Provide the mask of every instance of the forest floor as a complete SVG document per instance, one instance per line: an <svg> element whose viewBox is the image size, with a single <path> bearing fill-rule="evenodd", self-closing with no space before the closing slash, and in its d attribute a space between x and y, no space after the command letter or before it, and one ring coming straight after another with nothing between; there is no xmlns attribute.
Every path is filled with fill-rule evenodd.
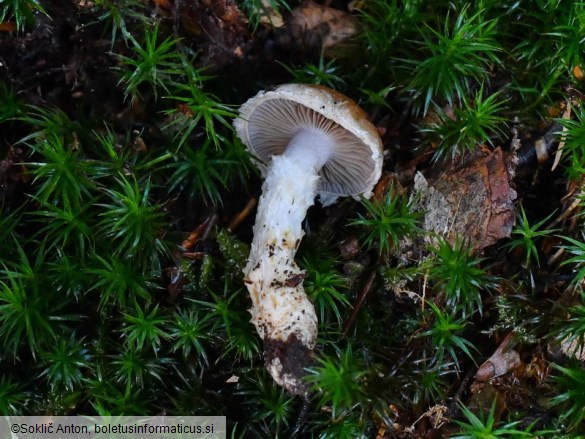
<svg viewBox="0 0 585 439"><path fill-rule="evenodd" d="M415 438L582 437L585 433L585 242L583 238L583 197L585 162L585 112L581 106L585 84L585 4L579 2L517 1L324 0L300 2L292 0L0 0L0 414L226 415L229 437ZM369 200L346 198L324 207L318 200L303 223L305 234L296 257L319 321L319 336L305 375L308 393L293 396L275 384L264 367L262 342L250 320L251 302L243 278L262 181L254 161L231 126L241 104L259 92L286 83L318 84L340 91L362 106L383 141L383 173Z"/></svg>

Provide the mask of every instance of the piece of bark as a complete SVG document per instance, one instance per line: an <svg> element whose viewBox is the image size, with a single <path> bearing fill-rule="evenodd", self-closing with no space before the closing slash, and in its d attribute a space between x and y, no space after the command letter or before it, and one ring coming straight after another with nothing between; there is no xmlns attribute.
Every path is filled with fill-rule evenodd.
<svg viewBox="0 0 585 439"><path fill-rule="evenodd" d="M510 185L510 175L503 151L499 147L488 155L475 157L458 166L452 165L433 182L428 182L419 172L415 177L415 189L421 198L419 204L425 212L424 222L423 226L425 230L444 235L452 244L459 235L471 246L477 249L482 249L502 239L510 236L516 215L514 204L516 193Z"/></svg>

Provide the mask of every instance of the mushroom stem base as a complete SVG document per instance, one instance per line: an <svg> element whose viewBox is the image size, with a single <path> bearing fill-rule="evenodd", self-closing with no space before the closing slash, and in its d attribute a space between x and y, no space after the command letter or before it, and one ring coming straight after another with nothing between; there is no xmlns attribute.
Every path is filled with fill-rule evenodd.
<svg viewBox="0 0 585 439"><path fill-rule="evenodd" d="M302 379L306 374L305 369L313 365L313 350L309 348L301 342L292 334L287 341L276 340L268 338L264 340L264 356L267 370L278 384L293 394L302 395L306 394L310 389L310 385Z"/></svg>

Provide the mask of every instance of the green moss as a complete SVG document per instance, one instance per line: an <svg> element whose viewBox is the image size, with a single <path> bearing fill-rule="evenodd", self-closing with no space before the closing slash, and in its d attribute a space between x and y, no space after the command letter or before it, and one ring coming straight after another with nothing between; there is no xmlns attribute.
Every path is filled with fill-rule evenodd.
<svg viewBox="0 0 585 439"><path fill-rule="evenodd" d="M513 131L528 145L543 125L561 124L556 138L565 140L560 166L553 175L542 169L558 199L567 184L575 190L575 212L581 211L585 136L579 70L585 68L582 40L585 7L582 2L524 1L440 2L372 0L352 2L360 32L340 56L307 56L301 43L287 50L279 32L260 22L265 12L260 1L217 2L201 11L198 6L180 13L135 0L100 1L87 8L57 11L51 2L0 1L0 22L14 22L19 31L0 35L3 48L17 41L28 51L23 65L3 53L0 74L0 356L0 412L7 414L226 414L233 437L359 437L421 435L432 427L427 411L432 407L450 410L446 425L433 434L465 437L536 436L539 428L574 435L583 433L582 365L551 356L548 344L570 339L582 344L584 329L582 299L577 296L585 277L581 214L570 224L549 225L556 206L545 206L551 197L530 187L529 178L515 180L523 203L512 238L479 253L461 239L451 242L424 233L408 192L412 182L410 171L441 172L450 162L484 147L508 146ZM238 105L258 90L290 79L340 88L363 104L383 137L386 151L384 172L405 186L378 187L375 198L360 203L349 200L310 209L297 262L306 273L303 285L317 308L320 330L313 365L307 373L313 390L305 399L284 394L263 370L262 343L249 319L250 302L242 277L252 233L252 212L231 232L225 228L261 188L252 158L231 129ZM501 416L492 409L474 413L467 399L473 374L511 330L529 375L497 379L509 409ZM239 14L213 21L220 5L239 5L251 20L246 25ZM548 107L571 100L572 118L560 118ZM268 1L281 14L300 2ZM40 34L46 11L53 19L49 34ZM46 57L35 51L50 39L51 49ZM538 422L519 422L514 413L524 413ZM219 34L210 33L209 22L224 24ZM38 68L60 54L58 67ZM224 50L234 31L238 49ZM188 249L180 246L195 228L196 234ZM330 2L342 9L349 2Z"/></svg>
<svg viewBox="0 0 585 439"><path fill-rule="evenodd" d="M29 28L33 26L35 22L35 13L41 13L48 16L40 1L34 0L4 0L0 6L0 22L11 20L15 20L16 28L21 33L25 28Z"/></svg>

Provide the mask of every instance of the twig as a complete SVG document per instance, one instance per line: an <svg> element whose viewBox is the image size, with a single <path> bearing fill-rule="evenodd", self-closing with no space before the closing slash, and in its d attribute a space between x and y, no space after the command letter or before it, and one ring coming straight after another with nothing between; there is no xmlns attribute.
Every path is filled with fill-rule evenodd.
<svg viewBox="0 0 585 439"><path fill-rule="evenodd" d="M547 263L548 266L551 266L557 262L563 254L564 252L564 248L559 248L555 253L548 258Z"/></svg>
<svg viewBox="0 0 585 439"><path fill-rule="evenodd" d="M421 311L424 311L425 307L426 299L426 289L428 280L428 276L427 272L424 276L423 281L423 292L421 300Z"/></svg>
<svg viewBox="0 0 585 439"><path fill-rule="evenodd" d="M549 229L560 223L562 221L569 217L569 216L579 205L581 201L579 198L576 198L566 210L547 226L547 229Z"/></svg>
<svg viewBox="0 0 585 439"><path fill-rule="evenodd" d="M475 373L474 374L474 369L470 368L467 372L465 376L448 406L448 409L446 415L447 417L452 418L456 416L460 409L457 407L457 403L461 401L462 396L466 389L469 383L474 377Z"/></svg>
<svg viewBox="0 0 585 439"><path fill-rule="evenodd" d="M344 330L342 334L342 338L346 337L353 324L362 305L366 297L370 291L376 276L376 272L374 269L370 274L364 286L359 294L351 315L347 322L346 322Z"/></svg>
<svg viewBox="0 0 585 439"><path fill-rule="evenodd" d="M204 241L208 239L211 232L216 224L218 219L218 216L215 212L209 219L209 221L208 221L201 237L201 241Z"/></svg>
<svg viewBox="0 0 585 439"><path fill-rule="evenodd" d="M204 240L209 236L210 231L215 224L217 220L217 216L218 215L214 214L209 217L194 230L190 234L181 244L181 248L184 252L188 252L192 250L197 242Z"/></svg>
<svg viewBox="0 0 585 439"><path fill-rule="evenodd" d="M233 232L241 223L244 220L249 216L252 210L256 207L258 201L256 197L252 197L241 211L233 217L228 226L227 229L229 232Z"/></svg>
<svg viewBox="0 0 585 439"><path fill-rule="evenodd" d="M561 138L556 152L552 167L551 166L551 171L554 171L560 162L562 155L563 149L566 142L566 136L565 134L568 130L567 126L563 126ZM569 101L565 110L562 115L562 119L566 120L571 118L571 106Z"/></svg>

